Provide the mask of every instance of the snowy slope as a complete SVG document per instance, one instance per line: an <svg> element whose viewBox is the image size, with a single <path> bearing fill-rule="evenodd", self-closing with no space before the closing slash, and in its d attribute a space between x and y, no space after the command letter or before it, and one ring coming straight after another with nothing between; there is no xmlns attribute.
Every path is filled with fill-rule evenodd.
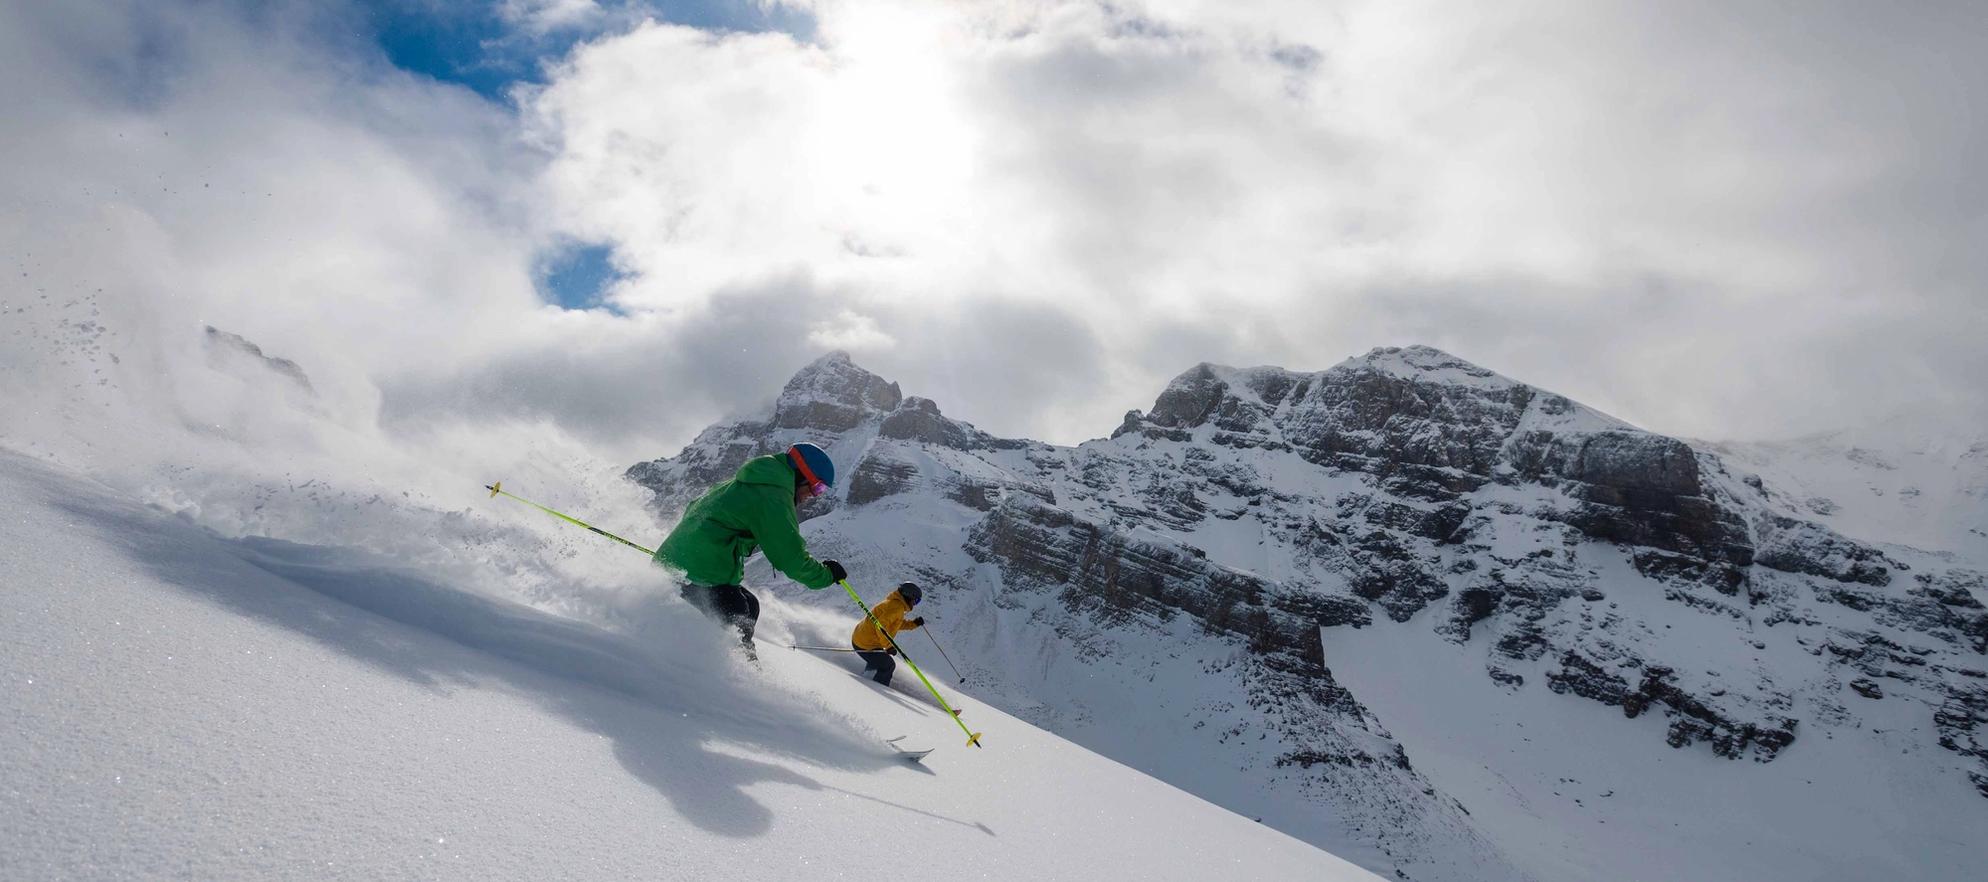
<svg viewBox="0 0 1988 882"><path fill-rule="evenodd" d="M349 548L223 536L72 474L11 454L0 455L0 496L11 503L0 529L0 615L8 624L0 649L0 876L7 878L625 879L834 878L1371 879L1338 858L1045 733L953 689L988 748L975 751L921 695L883 692L848 675L848 658L769 649L759 670L735 661L708 626L675 601L627 604L599 621L568 618L450 584L448 572ZM848 615L789 607L768 591L765 639L846 629ZM898 761L879 738L900 733L937 750L922 767Z"/></svg>
<svg viewBox="0 0 1988 882"><path fill-rule="evenodd" d="M1929 748L1934 728L1924 710L1901 701L1862 701L1848 722L1814 732L1769 763L1735 764L1705 751L1650 749L1645 722L1597 712L1588 700L1543 689L1501 690L1483 676L1486 665L1503 663L1486 643L1455 645L1423 628L1330 630L1326 648L1334 672L1387 726L1434 785L1468 805L1484 834L1544 878L1740 882L1775 879L1851 882L1885 879L1977 879L1984 822L1980 796ZM1801 651L1792 633L1764 633L1774 657L1810 659L1819 673L1826 663ZM1726 666L1714 650L1702 657L1730 672L1753 673L1765 666ZM1689 626L1688 617L1673 617L1677 629ZM1696 637L1713 643L1717 634L1700 631Z"/></svg>
<svg viewBox="0 0 1988 882"><path fill-rule="evenodd" d="M1988 557L1927 536L1967 534L1969 505L1815 513L1802 487L1909 470L1843 473L1841 444L1800 462L1663 438L1431 348L1381 349L1321 372L1198 365L1108 437L1072 448L990 436L835 355L799 373L770 412L711 428L677 456L633 468L642 491L549 423L504 418L382 427L363 378L285 359L225 332L136 336L82 299L26 309L0 377L0 443L56 468L7 462L4 492L25 500L0 532L10 627L0 660L11 685L0 735L0 876L292 877L589 877L764 876L776 865L853 876L849 844L901 818L968 877L1284 877L1285 834L1385 876L1432 880L1968 878L1988 827ZM815 551L844 559L872 599L903 577L928 585L924 614L971 680L962 699L991 747L967 754L950 724L845 676L846 657L769 653L764 674L737 669L638 555L472 488L491 479L644 542L662 536L672 509L753 455L802 437L828 443L845 476L835 498L804 512ZM846 597L800 591L756 564L747 575L768 605L762 635L835 644L850 627ZM933 790L888 761L876 738L904 731L931 738ZM982 761L1040 737L1001 713L1063 737L1034 770ZM1298 878L1331 878L1339 863L1303 849ZM1849 447L1896 452L1917 442L1862 437ZM1242 816L1229 816L1152 784L1139 771ZM1208 852L1271 866L1211 866Z"/></svg>
<svg viewBox="0 0 1988 882"><path fill-rule="evenodd" d="M712 427L676 456L631 467L664 516L749 456L805 438L829 445L846 476L835 498L806 511L811 545L875 583L913 577L927 585L926 609L989 701L1093 749L1383 873L1428 880L1974 878L1975 844L1988 835L1988 558L1948 547L1884 544L1803 516L1773 473L1637 427L1427 347L1383 348L1320 372L1196 365L1107 437L1072 448L991 436L833 354L798 373L769 413ZM748 583L778 582L757 568Z"/></svg>
<svg viewBox="0 0 1988 882"><path fill-rule="evenodd" d="M1827 525L1845 535L1868 542L1900 544L1928 550L1956 552L1971 560L1988 560L1988 425L1955 425L1947 419L1898 419L1885 424L1778 442L1704 444L1738 467L1760 475L1785 509Z"/></svg>

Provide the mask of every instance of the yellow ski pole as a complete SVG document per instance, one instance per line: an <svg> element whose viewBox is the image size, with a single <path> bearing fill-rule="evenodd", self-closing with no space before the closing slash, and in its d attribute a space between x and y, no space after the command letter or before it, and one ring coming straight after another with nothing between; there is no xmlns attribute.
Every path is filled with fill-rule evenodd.
<svg viewBox="0 0 1988 882"><path fill-rule="evenodd" d="M911 669L939 703L969 737L967 743L972 746L982 747L979 740L982 734L971 731L959 717L959 713L950 706L917 666L895 641L891 635L845 579L838 582L845 589L851 598L877 628L879 632Z"/></svg>
<svg viewBox="0 0 1988 882"><path fill-rule="evenodd" d="M483 487L491 492L491 498L501 495L531 506L551 515L642 552L646 555L654 556L654 551L650 549L557 511L522 498L502 489L500 481Z"/></svg>
<svg viewBox="0 0 1988 882"><path fill-rule="evenodd" d="M899 646L845 579L839 583L885 638L935 698L969 737L967 743L972 746L983 747L979 742L982 734L973 732L959 719L959 713L948 704L919 668ZM652 556L652 550L562 513L518 496L502 489L500 481L483 487L491 492L491 498L501 495L531 506L560 519Z"/></svg>

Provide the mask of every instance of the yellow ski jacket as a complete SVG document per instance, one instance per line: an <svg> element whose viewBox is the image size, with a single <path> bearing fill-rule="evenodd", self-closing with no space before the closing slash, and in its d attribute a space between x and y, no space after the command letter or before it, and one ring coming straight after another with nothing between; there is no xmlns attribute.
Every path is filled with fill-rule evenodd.
<svg viewBox="0 0 1988 882"><path fill-rule="evenodd" d="M872 612L877 622L882 624L892 638L901 631L915 629L919 625L904 619L911 607L898 592L893 591L885 600L872 608ZM852 643L856 648L868 651L882 651L889 648L891 644L879 631L876 624L865 618L857 625L852 634Z"/></svg>

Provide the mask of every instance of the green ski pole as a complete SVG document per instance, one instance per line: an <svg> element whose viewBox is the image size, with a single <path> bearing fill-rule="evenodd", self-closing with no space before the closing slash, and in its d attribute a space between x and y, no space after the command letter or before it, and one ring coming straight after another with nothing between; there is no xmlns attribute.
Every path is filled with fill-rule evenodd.
<svg viewBox="0 0 1988 882"><path fill-rule="evenodd" d="M565 514L530 501L502 489L500 481L483 487L491 492L491 498L501 495L531 506L551 515L649 555L653 557L654 551Z"/></svg>
<svg viewBox="0 0 1988 882"><path fill-rule="evenodd" d="M979 740L983 734L971 731L959 718L959 712L954 710L945 700L917 666L895 641L891 635L845 579L838 582L846 590L851 598L877 628L879 632L911 669L921 682L968 736L968 745L982 747Z"/></svg>

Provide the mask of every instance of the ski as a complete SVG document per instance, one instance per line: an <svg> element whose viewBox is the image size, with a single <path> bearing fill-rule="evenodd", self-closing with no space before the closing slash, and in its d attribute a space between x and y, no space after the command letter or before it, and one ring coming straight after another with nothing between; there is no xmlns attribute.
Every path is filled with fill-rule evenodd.
<svg viewBox="0 0 1988 882"><path fill-rule="evenodd" d="M971 731L947 703L918 666L895 640L846 579L837 580L853 602L860 608L897 655L933 696L941 708L948 711L962 731L968 735L967 744L971 746L982 747L980 743L981 733Z"/></svg>
<svg viewBox="0 0 1988 882"><path fill-rule="evenodd" d="M898 736L884 740L896 751L900 757L910 762L921 762L923 758L933 752L933 748L915 749L906 747L899 743L908 736Z"/></svg>

